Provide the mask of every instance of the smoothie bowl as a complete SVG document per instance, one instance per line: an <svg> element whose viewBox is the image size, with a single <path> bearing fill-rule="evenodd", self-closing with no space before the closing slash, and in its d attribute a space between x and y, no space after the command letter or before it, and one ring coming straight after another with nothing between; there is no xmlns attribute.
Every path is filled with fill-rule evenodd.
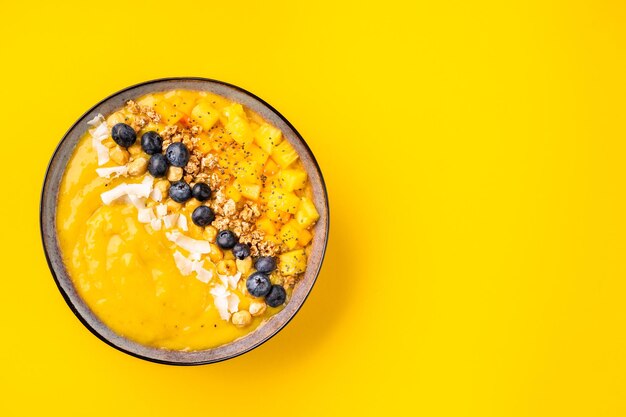
<svg viewBox="0 0 626 417"><path fill-rule="evenodd" d="M64 298L82 323L103 341L131 355L156 362L183 365L205 364L231 358L258 346L279 331L294 316L310 292L321 267L328 236L328 203L323 178L311 151L292 125L267 103L240 88L213 80L193 78L176 78L146 82L118 92L93 107L69 129L53 155L45 179L41 204L41 229L44 248L52 274Z"/></svg>

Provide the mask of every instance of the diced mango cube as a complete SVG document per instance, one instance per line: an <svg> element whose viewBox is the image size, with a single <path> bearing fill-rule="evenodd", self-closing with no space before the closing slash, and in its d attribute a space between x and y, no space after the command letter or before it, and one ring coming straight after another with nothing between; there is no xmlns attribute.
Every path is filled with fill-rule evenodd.
<svg viewBox="0 0 626 417"><path fill-rule="evenodd" d="M242 145L250 144L254 139L253 134L244 111L240 104L236 103L229 106L223 109L223 112L226 117L227 121L225 125L226 130L236 142Z"/></svg>
<svg viewBox="0 0 626 417"><path fill-rule="evenodd" d="M146 106L152 108L154 108L157 100L154 94L149 94L137 101L138 105L142 106Z"/></svg>
<svg viewBox="0 0 626 417"><path fill-rule="evenodd" d="M257 200L259 197L261 189L261 186L257 184L241 184L241 191L240 191L242 196L251 200Z"/></svg>
<svg viewBox="0 0 626 417"><path fill-rule="evenodd" d="M281 242L279 238L277 236L271 235L272 236L267 236L264 238L266 241L271 242L276 244L280 244Z"/></svg>
<svg viewBox="0 0 626 417"><path fill-rule="evenodd" d="M261 218L257 220L256 225L257 229L262 231L267 235L275 235L276 233L276 229L273 222L268 218Z"/></svg>
<svg viewBox="0 0 626 417"><path fill-rule="evenodd" d="M310 231L306 229L301 229L298 238L298 244L303 247L304 247L311 241L313 236L311 232Z"/></svg>
<svg viewBox="0 0 626 417"><path fill-rule="evenodd" d="M268 159L265 165L263 173L267 176L271 176L275 175L279 170L280 168L273 159Z"/></svg>
<svg viewBox="0 0 626 417"><path fill-rule="evenodd" d="M282 188L289 191L297 190L302 189L306 185L307 175L305 171L301 169L283 169L278 176L281 183Z"/></svg>
<svg viewBox="0 0 626 417"><path fill-rule="evenodd" d="M234 184L229 186L228 186L225 191L226 196L236 202L240 201L242 196L240 191L237 186Z"/></svg>
<svg viewBox="0 0 626 417"><path fill-rule="evenodd" d="M293 214L297 212L300 205L300 198L291 192L285 190L277 189L272 192L269 199L268 204L270 208L274 208L278 210Z"/></svg>
<svg viewBox="0 0 626 417"><path fill-rule="evenodd" d="M187 115L189 115L194 107L195 100L186 98L179 95L176 95L168 99L169 102L173 107Z"/></svg>
<svg viewBox="0 0 626 417"><path fill-rule="evenodd" d="M263 123L256 130L254 134L254 138L257 144L267 153L271 153L275 146L279 144L282 140L282 134L280 130L273 126L267 123Z"/></svg>
<svg viewBox="0 0 626 417"><path fill-rule="evenodd" d="M162 116L163 120L166 124L176 124L184 115L184 113L178 110L174 107L168 102L164 100L158 102L156 107L156 111Z"/></svg>
<svg viewBox="0 0 626 417"><path fill-rule="evenodd" d="M286 168L298 159L298 155L296 151L293 147L289 142L285 140L280 143L279 145L275 146L271 153L272 158L278 163L281 167Z"/></svg>
<svg viewBox="0 0 626 417"><path fill-rule="evenodd" d="M311 200L306 197L302 197L301 202L295 216L296 221L299 223L301 228L307 228L319 219L319 214L315 206Z"/></svg>
<svg viewBox="0 0 626 417"><path fill-rule="evenodd" d="M282 274L287 275L295 275L304 272L306 268L307 259L304 250L298 249L299 250L294 250L284 253L279 256L279 269Z"/></svg>
<svg viewBox="0 0 626 417"><path fill-rule="evenodd" d="M208 130L212 128L219 119L219 112L214 108L206 101L202 101L195 106L191 111L191 121L201 126L203 129Z"/></svg>
<svg viewBox="0 0 626 417"><path fill-rule="evenodd" d="M285 212L274 208L269 207L266 214L269 219L283 223L285 223L291 218L291 214Z"/></svg>
<svg viewBox="0 0 626 417"><path fill-rule="evenodd" d="M212 149L213 151L213 142L206 134L202 133L199 136L199 140L196 144L197 149L204 154L208 154Z"/></svg>
<svg viewBox="0 0 626 417"><path fill-rule="evenodd" d="M295 248L297 245L300 232L299 226L295 220L291 220L281 228L279 235L282 241L290 250Z"/></svg>
<svg viewBox="0 0 626 417"><path fill-rule="evenodd" d="M235 174L238 179L240 183L257 184L261 184L261 177L262 165L260 165L256 162L252 161L244 160L238 162L234 170Z"/></svg>
<svg viewBox="0 0 626 417"><path fill-rule="evenodd" d="M264 166L270 155L255 144L251 144L246 146L243 152L248 160L258 163L260 166Z"/></svg>

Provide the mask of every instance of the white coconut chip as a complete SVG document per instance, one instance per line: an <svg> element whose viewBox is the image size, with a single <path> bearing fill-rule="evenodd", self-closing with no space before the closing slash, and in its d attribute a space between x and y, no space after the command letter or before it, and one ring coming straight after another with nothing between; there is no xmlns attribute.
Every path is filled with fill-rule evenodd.
<svg viewBox="0 0 626 417"><path fill-rule="evenodd" d="M207 241L193 239L180 233L175 230L166 234L167 239L175 243L180 247L188 251L203 254L207 254L211 253L211 247L209 242Z"/></svg>
<svg viewBox="0 0 626 417"><path fill-rule="evenodd" d="M232 293L228 290L227 286L216 284L211 288L210 292L214 299L214 304L216 307L221 318L226 321L230 321L231 314L237 312L238 310L240 300L238 296Z"/></svg>
<svg viewBox="0 0 626 417"><path fill-rule="evenodd" d="M226 321L229 321L231 315L228 310L228 301L227 297L214 297L214 304L218 311L221 318Z"/></svg>
<svg viewBox="0 0 626 417"><path fill-rule="evenodd" d="M151 193L150 196L151 199L157 202L161 202L162 200L162 193L160 189L158 188L154 188Z"/></svg>
<svg viewBox="0 0 626 417"><path fill-rule="evenodd" d="M105 122L104 116L102 114L98 114L92 119L88 121L87 120L87 124L95 127L96 126Z"/></svg>
<svg viewBox="0 0 626 417"><path fill-rule="evenodd" d="M161 219L157 218L154 218L150 223L151 226L153 230L157 231L161 230L162 226L162 224Z"/></svg>
<svg viewBox="0 0 626 417"><path fill-rule="evenodd" d="M152 208L142 208L138 210L138 220L139 222L145 224L153 222L151 221L155 219L156 219Z"/></svg>
<svg viewBox="0 0 626 417"><path fill-rule="evenodd" d="M127 183L123 183L110 190L101 193L101 199L105 205L109 205L116 200L127 195Z"/></svg>
<svg viewBox="0 0 626 417"><path fill-rule="evenodd" d="M176 213L172 213L174 214L167 215L162 218L163 222L164 225L166 229L171 229L176 223L178 218L178 214Z"/></svg>
<svg viewBox="0 0 626 417"><path fill-rule="evenodd" d="M231 276L218 274L218 276L223 285L232 289L235 289L241 277L241 272L237 272L236 274Z"/></svg>
<svg viewBox="0 0 626 417"><path fill-rule="evenodd" d="M126 175L128 171L128 166L115 166L113 167L97 168L96 171L99 177L106 178L115 178L122 175Z"/></svg>
<svg viewBox="0 0 626 417"><path fill-rule="evenodd" d="M176 251L173 256L174 256L174 260L177 267L181 273L181 274L185 276L189 275L193 272L194 268L194 262L190 260L186 257L180 252Z"/></svg>
<svg viewBox="0 0 626 417"><path fill-rule="evenodd" d="M184 214L180 214L178 218L177 225L177 227L183 231L188 231L188 227L187 220L186 216Z"/></svg>
<svg viewBox="0 0 626 417"><path fill-rule="evenodd" d="M227 298L228 302L228 310L230 313L234 313L238 311L239 301L240 301L239 297L235 294L234 293L230 293Z"/></svg>
<svg viewBox="0 0 626 417"><path fill-rule="evenodd" d="M212 279L213 275L212 271L202 268L198 268L200 269L196 270L197 275L197 279L206 284L207 283Z"/></svg>
<svg viewBox="0 0 626 417"><path fill-rule="evenodd" d="M102 140L107 138L109 134L107 126L102 115L98 114L95 118L87 122L90 125L95 127L89 130L89 132L92 137L92 145L97 155L98 161L98 165L103 165L109 161L109 151L107 147L102 144Z"/></svg>
<svg viewBox="0 0 626 417"><path fill-rule="evenodd" d="M97 138L92 138L92 145L94 149L96 152L98 160L98 165L100 166L106 164L109 160L109 152L108 148L101 143L101 141L96 139Z"/></svg>
<svg viewBox="0 0 626 417"><path fill-rule="evenodd" d="M93 129L90 129L89 132L92 137L93 138L99 141L101 141L105 139L109 136L109 132L108 127L105 123L101 123Z"/></svg>
<svg viewBox="0 0 626 417"><path fill-rule="evenodd" d="M101 193L101 198L104 204L108 205L119 198L128 196L128 200L137 207L142 209L146 205L139 199L148 197L151 191L154 178L150 176L146 176L142 182L138 184L131 184L123 183L108 191Z"/></svg>
<svg viewBox="0 0 626 417"><path fill-rule="evenodd" d="M193 272L197 273L196 274L196 278L202 282L206 284L211 280L213 275L212 271L203 268L204 261L199 259L199 254L192 254L188 258L183 255L177 250L174 254L175 263L181 274L185 276L189 275ZM197 256L197 260L195 259Z"/></svg>
<svg viewBox="0 0 626 417"><path fill-rule="evenodd" d="M133 206L139 210L145 209L146 208L145 199L132 194L128 194L127 197L130 202Z"/></svg>
<svg viewBox="0 0 626 417"><path fill-rule="evenodd" d="M167 215L167 206L164 204L160 204L156 206L156 214L158 218L161 218Z"/></svg>

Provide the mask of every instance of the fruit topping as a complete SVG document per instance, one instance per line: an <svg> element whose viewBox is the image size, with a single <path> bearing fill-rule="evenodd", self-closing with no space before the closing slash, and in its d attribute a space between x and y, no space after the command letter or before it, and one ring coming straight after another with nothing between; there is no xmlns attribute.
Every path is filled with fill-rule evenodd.
<svg viewBox="0 0 626 417"><path fill-rule="evenodd" d="M257 297L263 297L267 295L270 291L272 287L271 281L267 275L260 272L255 272L248 277L246 281L246 287L248 291L252 296Z"/></svg>
<svg viewBox="0 0 626 417"><path fill-rule="evenodd" d="M153 131L148 131L142 135L141 140L141 146L144 151L145 152L150 155L159 154L162 152L162 146L163 140L161 136L157 132Z"/></svg>
<svg viewBox="0 0 626 417"><path fill-rule="evenodd" d="M114 125L111 131L111 135L114 141L119 145L123 147L127 148L135 143L136 139L136 134L134 129L130 126L124 123L119 123Z"/></svg>

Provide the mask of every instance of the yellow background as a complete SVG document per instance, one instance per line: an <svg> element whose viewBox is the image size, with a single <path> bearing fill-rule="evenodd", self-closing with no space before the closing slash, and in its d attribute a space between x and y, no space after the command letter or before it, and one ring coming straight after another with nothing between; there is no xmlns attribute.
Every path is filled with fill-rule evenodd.
<svg viewBox="0 0 626 417"><path fill-rule="evenodd" d="M437 2L237 1L80 2L71 6L2 0L0 15L2 164L0 327L0 415L182 415L318 415L531 416L626 416L626 262L625 133L626 6L620 1ZM240 85L269 101L297 127L316 154L328 183L332 218L330 243L324 267L310 298L289 326L263 346L241 357L211 366L180 368L147 363L115 351L90 334L71 313L53 283L39 242L38 209L40 188L49 156L68 127L95 102L128 85L157 77L187 75L211 77Z"/></svg>

